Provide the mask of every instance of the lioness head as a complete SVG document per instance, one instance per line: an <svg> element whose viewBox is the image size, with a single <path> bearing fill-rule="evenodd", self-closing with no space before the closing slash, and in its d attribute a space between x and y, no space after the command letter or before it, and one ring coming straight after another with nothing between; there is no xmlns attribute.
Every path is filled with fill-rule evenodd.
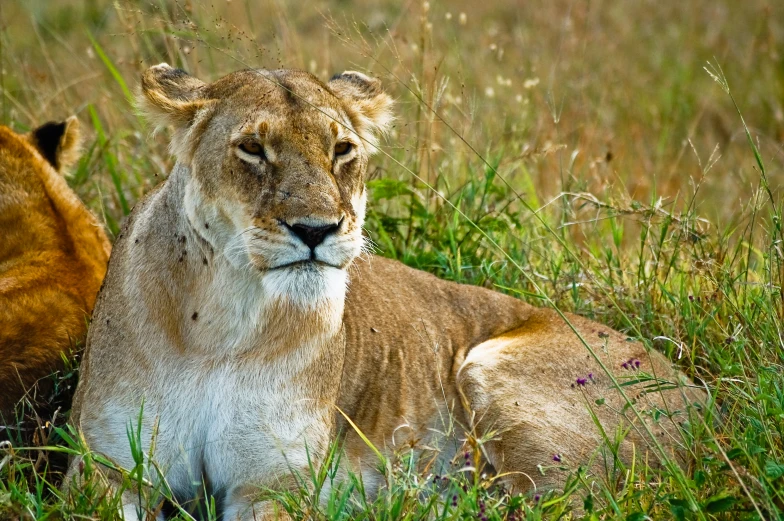
<svg viewBox="0 0 784 521"><path fill-rule="evenodd" d="M362 229L366 197L364 176L378 137L391 122L391 98L381 90L380 82L353 71L337 75L325 84L306 72L291 70L247 70L236 72L208 84L163 63L148 69L143 75L141 105L158 123L174 127L172 150L181 164L191 169L185 197L185 210L191 225L237 268L251 270L263 277L265 289L273 296L301 304L312 304L322 298L345 294L346 269L363 247Z"/></svg>

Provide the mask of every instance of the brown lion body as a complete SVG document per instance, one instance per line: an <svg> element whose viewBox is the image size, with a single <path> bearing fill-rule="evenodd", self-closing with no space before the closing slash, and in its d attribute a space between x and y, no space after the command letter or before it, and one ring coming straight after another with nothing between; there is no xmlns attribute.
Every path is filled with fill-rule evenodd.
<svg viewBox="0 0 784 521"><path fill-rule="evenodd" d="M7 422L13 420L13 405L39 380L60 367L63 353L67 353L75 343L84 340L88 319L105 272L110 246L100 224L67 185L61 171L74 160L78 147L78 121L73 117L65 122L45 125L27 135L19 135L0 125L0 256L0 412Z"/></svg>
<svg viewBox="0 0 784 521"><path fill-rule="evenodd" d="M304 476L337 436L344 436L347 467L361 471L370 492L379 485L376 457L344 415L379 449L434 446L451 438L458 444L466 431L491 438L483 445L491 464L518 490L562 484L563 473L537 471L556 456L575 465L602 466L592 456L603 441L597 422L612 442L618 429L630 430L617 452L621 462L629 460L633 450L644 451L652 439L576 335L556 313L486 289L447 282L388 259L361 254L366 192L363 180L376 133L387 124L390 101L376 81L357 73L344 73L325 84L299 71L240 71L208 85L164 64L148 69L142 81L146 109L174 129L173 146L179 161L163 186L135 207L115 247L90 331L71 420L91 447L127 469L135 465L126 435L130 425L139 435L142 449L157 463L146 476L157 483L161 469L176 499L187 502L205 489L220 496L219 513L227 521L274 518L273 505L257 501L261 488L292 486L292 471ZM667 451L682 446L675 423L685 420L689 401L702 399L662 355L585 318L567 316L614 375L636 374L625 362L639 359L640 369L677 384L662 392L632 393L642 408L657 407L671 412L665 421L646 423ZM122 502L125 518L139 518L139 494L127 492ZM80 465L74 460L71 478L77 477Z"/></svg>

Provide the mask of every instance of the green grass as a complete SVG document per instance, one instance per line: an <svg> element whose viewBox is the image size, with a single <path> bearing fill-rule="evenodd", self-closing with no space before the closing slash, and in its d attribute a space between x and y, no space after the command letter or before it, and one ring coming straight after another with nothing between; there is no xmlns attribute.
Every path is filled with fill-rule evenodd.
<svg viewBox="0 0 784 521"><path fill-rule="evenodd" d="M495 288L533 303L584 314L662 351L710 393L718 414L687 427L689 464L682 470L653 468L640 458L622 474L592 476L565 461L546 470L567 475L565 491L513 497L492 477L471 470L483 442L470 438L447 476L432 476L427 458L403 451L380 463L387 483L376 498L367 494L358 476L333 486L326 502L317 502L318 490L334 478L334 460L302 477L298 493L266 493L296 517L327 519L558 519L583 515L591 519L784 519L784 347L782 337L784 265L781 192L784 125L784 27L763 0L716 5L709 1L660 3L556 2L534 8L511 2L406 4L384 0L356 5L336 0L321 5L322 14L281 4L235 0L230 3L94 2L3 2L0 8L1 121L22 132L45 120L77 113L88 132L84 157L68 181L105 222L111 235L139 198L164 178L172 165L165 132L153 136L128 103L143 68L164 60L209 80L244 66L305 68L324 78L339 70L360 68L381 77L397 101L398 123L372 168L367 232L379 252L448 279ZM75 356L51 396L44 396L18 430L4 431L13 444L0 450L0 518L113 517L119 496L106 493L94 468L99 461L64 424L79 367ZM81 494L65 499L57 490L68 454L85 454L86 483ZM137 469L125 469L128 486L155 467L139 453Z"/></svg>

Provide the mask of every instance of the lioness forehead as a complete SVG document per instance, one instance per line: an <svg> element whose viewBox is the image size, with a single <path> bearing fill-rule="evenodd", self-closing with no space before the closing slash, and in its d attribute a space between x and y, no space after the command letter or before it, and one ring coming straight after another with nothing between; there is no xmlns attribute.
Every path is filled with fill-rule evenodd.
<svg viewBox="0 0 784 521"><path fill-rule="evenodd" d="M230 74L207 86L205 92L207 98L218 100L227 110L241 117L241 131L254 132L262 122L271 135L287 139L304 137L318 133L326 143L338 134L338 126L333 122L338 122L343 126L350 128L350 121L343 109L341 102L326 85L311 74L297 70L245 70Z"/></svg>
<svg viewBox="0 0 784 521"><path fill-rule="evenodd" d="M329 107L340 108L340 101L327 86L310 73L297 70L243 70L228 75L207 86L205 93L209 99L224 99L247 104L248 108L274 107L287 112L300 112L325 106Z"/></svg>

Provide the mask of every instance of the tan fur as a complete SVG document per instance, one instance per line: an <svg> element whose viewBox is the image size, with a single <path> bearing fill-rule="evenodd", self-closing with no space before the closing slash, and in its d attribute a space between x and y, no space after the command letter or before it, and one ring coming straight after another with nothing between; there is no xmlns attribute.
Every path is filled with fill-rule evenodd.
<svg viewBox="0 0 784 521"><path fill-rule="evenodd" d="M78 120L73 117L64 122L47 124L26 135L17 135L6 127L0 127L0 254L0 414L8 421L13 421L13 406L36 382L61 366L61 355L83 340L89 316L106 269L110 247L101 225L66 184L62 172L78 158L79 148Z"/></svg>
<svg viewBox="0 0 784 521"><path fill-rule="evenodd" d="M517 489L558 484L563 476L553 471L540 476L536 465L550 465L554 453L575 464L585 462L602 441L586 407L591 404L611 437L617 425L628 425L620 398L581 343L556 314L485 289L446 282L388 259L360 255L365 190L363 178L377 136L390 121L390 101L377 82L357 73L344 73L326 84L298 71L239 71L208 85L161 64L144 73L143 105L162 122L174 126L174 145L179 161L165 185L135 208L115 246L104 288L97 304L72 418L92 447L125 466L132 465L124 429L135 422L143 402L142 442L159 463L174 494L183 501L197 495L193 482L221 492L224 519L272 518L270 505L253 503L253 491L266 486L288 486L291 471L306 472L308 454L317 461L335 435L344 437L351 467L362 471L371 490L376 482L374 456L337 410L345 412L376 446L384 448L441 443L452 418L478 435L497 433L486 445L490 461ZM660 377L677 381L683 378L659 355L594 322L569 316L611 369L623 376L622 362L634 357ZM336 232L310 252L287 226L296 223L339 223ZM663 392L678 421L686 416L681 389ZM265 146L267 161L257 161L241 154L243 139ZM622 445L621 456L628 459L633 442L643 452L645 433L634 430ZM351 158L333 160L332 148L343 139L355 143ZM668 447L674 446L672 421L654 427ZM572 388L575 379L593 372L595 384ZM124 513L133 516L135 498L129 493ZM643 399L661 404L661 396L653 393ZM593 405L598 396L607 398L604 406Z"/></svg>

